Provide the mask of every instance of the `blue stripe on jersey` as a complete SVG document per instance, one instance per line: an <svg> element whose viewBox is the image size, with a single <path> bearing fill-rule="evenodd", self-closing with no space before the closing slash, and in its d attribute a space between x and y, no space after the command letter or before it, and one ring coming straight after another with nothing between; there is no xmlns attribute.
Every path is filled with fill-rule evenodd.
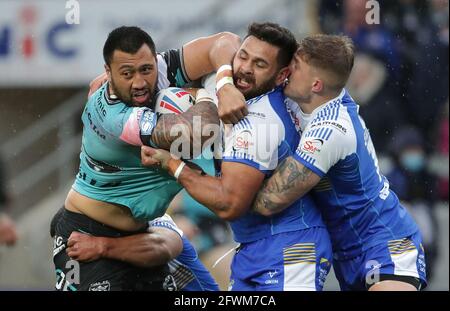
<svg viewBox="0 0 450 311"><path fill-rule="evenodd" d="M320 110L317 115L312 121L312 123L316 123L322 121L334 120L336 121L338 119L340 110L340 106L342 102L342 98L339 98L327 105Z"/></svg>
<svg viewBox="0 0 450 311"><path fill-rule="evenodd" d="M308 155L299 151L294 156L299 162L322 178L321 183L325 181L327 185L319 185L314 188L312 194L321 210L332 240L335 259L346 259L358 256L369 248L393 239L397 239L409 236L418 231L417 226L412 218L400 204L396 195L390 190L386 196L383 191L389 187L385 184L386 178L378 173L378 169L374 160L376 156L370 145L370 138L365 127L358 114L358 106L346 92L341 100L336 100L327 105L330 109L322 108L312 122L319 122L325 120L337 121L337 124L345 124L348 130L354 132L356 143L356 152L347 155L332 166L326 174L315 166ZM315 128L310 136L327 140L332 136L332 131L317 132Z"/></svg>
<svg viewBox="0 0 450 311"><path fill-rule="evenodd" d="M295 159L301 163L306 167L312 171L320 177L324 177L326 174L320 170L314 165L315 161L316 160L311 161L310 157L305 154L306 153L301 152L300 155L297 151L293 156ZM309 159L309 160L306 159L310 158Z"/></svg>
<svg viewBox="0 0 450 311"><path fill-rule="evenodd" d="M271 217L265 217L252 212L248 212L238 219L231 223L235 240L240 243L246 243L258 240L266 237L284 232L289 232L314 227L325 227L319 212L310 196L307 195L302 198L283 211ZM266 94L272 109L280 118L285 129L285 138L279 143L278 150L278 163L293 154L299 143L299 135L288 111L285 102L285 97L281 88L278 88L272 92ZM230 159L224 158L224 160L243 163L256 168L265 173L267 172L262 170L259 164L242 159ZM255 107L259 104L263 105L265 104L254 101ZM279 120L273 121L269 120L266 122L279 122Z"/></svg>

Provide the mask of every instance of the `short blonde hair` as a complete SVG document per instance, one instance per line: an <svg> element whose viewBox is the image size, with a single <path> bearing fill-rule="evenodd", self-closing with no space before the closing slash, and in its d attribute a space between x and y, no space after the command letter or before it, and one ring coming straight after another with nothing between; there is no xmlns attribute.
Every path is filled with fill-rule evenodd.
<svg viewBox="0 0 450 311"><path fill-rule="evenodd" d="M331 79L327 79L329 83L328 87L335 89L342 89L346 84L352 70L354 62L354 45L351 39L346 36L330 35L318 34L316 35L308 36L301 41L297 53L308 65L332 74Z"/></svg>

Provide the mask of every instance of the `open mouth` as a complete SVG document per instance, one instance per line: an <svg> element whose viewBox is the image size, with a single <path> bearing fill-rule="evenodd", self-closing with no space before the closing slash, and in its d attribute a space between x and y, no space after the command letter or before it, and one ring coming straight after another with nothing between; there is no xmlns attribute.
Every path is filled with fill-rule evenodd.
<svg viewBox="0 0 450 311"><path fill-rule="evenodd" d="M140 104L143 104L149 101L150 95L150 94L148 90L143 90L141 91L133 92L132 95L133 102Z"/></svg>
<svg viewBox="0 0 450 311"><path fill-rule="evenodd" d="M240 78L236 79L236 85L238 89L243 90L247 90L251 88L252 84L253 83L248 81L248 80Z"/></svg>

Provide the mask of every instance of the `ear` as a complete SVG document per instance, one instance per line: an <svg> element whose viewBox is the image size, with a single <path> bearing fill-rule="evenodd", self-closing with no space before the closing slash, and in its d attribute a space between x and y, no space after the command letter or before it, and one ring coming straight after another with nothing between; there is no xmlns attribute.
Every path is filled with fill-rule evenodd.
<svg viewBox="0 0 450 311"><path fill-rule="evenodd" d="M104 68L107 75L109 81L111 81L111 72L110 67L106 64L104 64Z"/></svg>
<svg viewBox="0 0 450 311"><path fill-rule="evenodd" d="M289 67L283 67L279 72L276 78L276 82L275 80L277 86L283 84L290 74L290 70Z"/></svg>
<svg viewBox="0 0 450 311"><path fill-rule="evenodd" d="M317 93L319 93L323 91L324 87L323 81L321 79L317 78L316 78L313 83L312 86L312 92Z"/></svg>

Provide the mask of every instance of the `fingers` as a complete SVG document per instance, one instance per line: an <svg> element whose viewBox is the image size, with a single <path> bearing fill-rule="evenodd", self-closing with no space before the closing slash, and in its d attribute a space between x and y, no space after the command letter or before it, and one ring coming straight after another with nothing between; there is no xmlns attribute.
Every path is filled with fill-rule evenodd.
<svg viewBox="0 0 450 311"><path fill-rule="evenodd" d="M72 259L77 260L79 260L79 255L77 251L73 248L67 248L66 251L67 255Z"/></svg>
<svg viewBox="0 0 450 311"><path fill-rule="evenodd" d="M141 151L141 162L143 166L150 166L159 165L160 163L158 160L153 158L153 155L155 155L156 151L152 148L146 146L142 146Z"/></svg>
<svg viewBox="0 0 450 311"><path fill-rule="evenodd" d="M141 154L143 154L147 156L152 156L156 154L156 150L155 149L148 146L145 146L145 145L141 147Z"/></svg>

